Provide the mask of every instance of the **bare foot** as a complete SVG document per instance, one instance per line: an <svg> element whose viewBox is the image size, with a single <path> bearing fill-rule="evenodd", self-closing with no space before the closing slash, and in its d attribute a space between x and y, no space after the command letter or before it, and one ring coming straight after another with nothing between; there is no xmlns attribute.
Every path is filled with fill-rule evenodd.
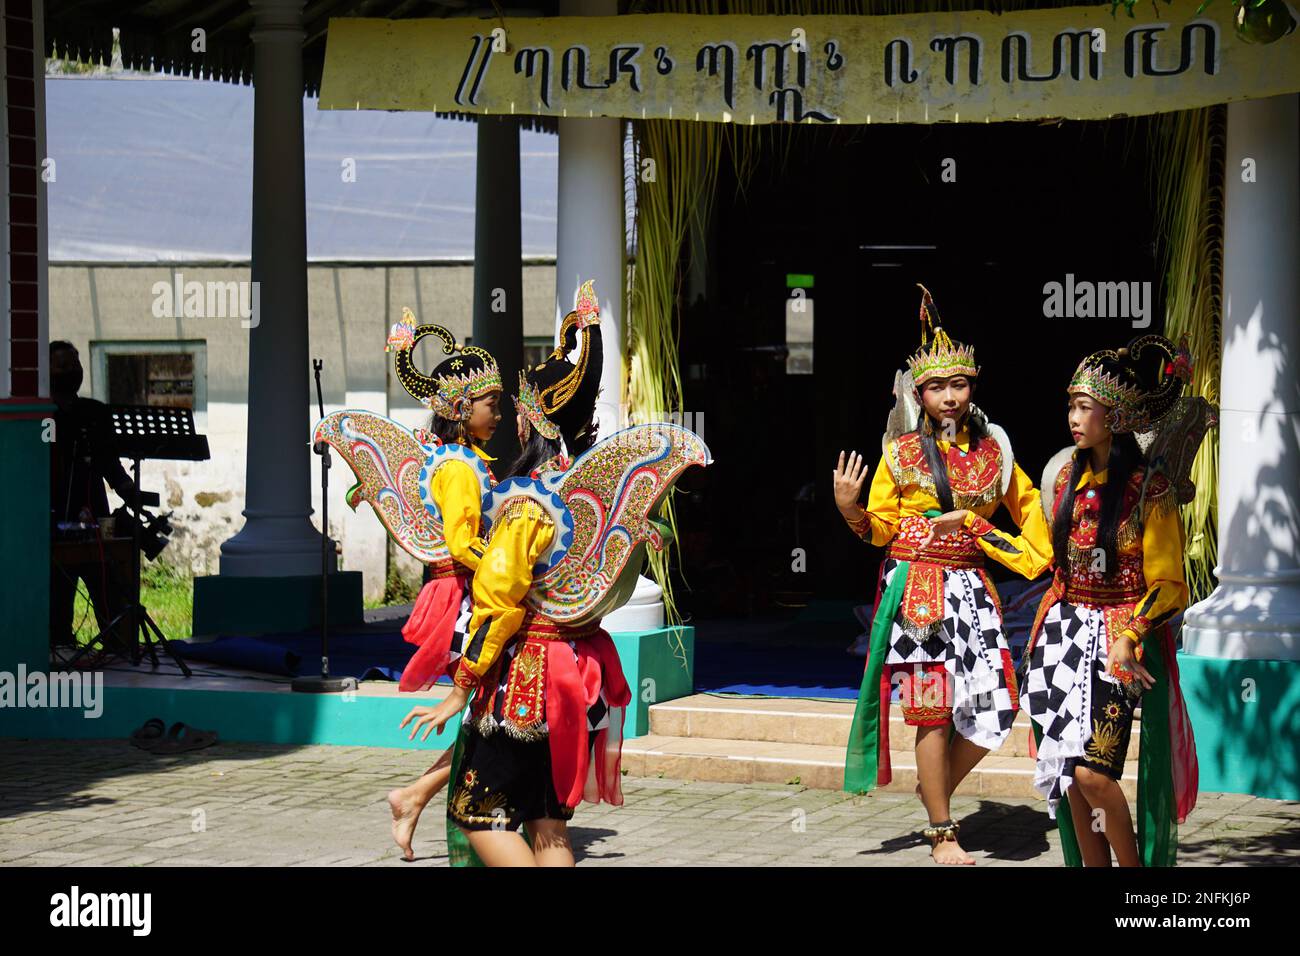
<svg viewBox="0 0 1300 956"><path fill-rule="evenodd" d="M415 857L412 846L413 835L422 808L416 803L405 798L405 790L395 789L390 791L387 797L392 816L391 828L393 839L407 861L414 861Z"/></svg>
<svg viewBox="0 0 1300 956"><path fill-rule="evenodd" d="M975 865L975 859L965 852L956 841L940 841L932 850L932 857L936 863L948 865Z"/></svg>

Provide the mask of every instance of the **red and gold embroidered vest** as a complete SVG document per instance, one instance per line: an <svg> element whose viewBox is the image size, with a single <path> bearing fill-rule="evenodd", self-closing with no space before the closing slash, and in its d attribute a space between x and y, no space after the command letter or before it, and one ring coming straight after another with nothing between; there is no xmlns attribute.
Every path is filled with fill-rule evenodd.
<svg viewBox="0 0 1300 956"><path fill-rule="evenodd" d="M1078 492L1075 496L1068 547L1068 568L1058 570L1064 585L1063 600L1073 604L1100 606L1134 603L1148 590L1143 571L1142 528L1137 509L1145 470L1137 469L1129 477L1125 486L1116 538L1116 568L1106 568L1107 557L1098 542L1102 488L1090 488ZM1168 481L1158 475L1152 479L1147 491L1147 508L1169 492ZM1054 486L1053 513L1057 511L1064 497L1071 469L1068 465L1058 475Z"/></svg>
<svg viewBox="0 0 1300 956"><path fill-rule="evenodd" d="M972 510L1000 499L1003 459L1001 447L995 439L985 436L975 449L963 452L954 445L950 446L945 457L955 508ZM889 556L897 560L924 561L945 567L966 568L983 568L983 555L974 538L963 530L934 538L922 553L917 549L929 532L930 522L921 515L913 515L902 519L888 549ZM890 446L889 464L900 490L914 484L937 499L937 489L922 447L920 436L913 432L904 434Z"/></svg>
<svg viewBox="0 0 1300 956"><path fill-rule="evenodd" d="M944 456L955 508L973 510L999 500L1002 495L1001 485L1003 458L1001 446L994 438L985 435L976 447L965 452L952 443ZM901 436L891 445L890 466L899 487L904 490L908 485L916 485L937 498L937 489L918 434L910 432Z"/></svg>
<svg viewBox="0 0 1300 956"><path fill-rule="evenodd" d="M1148 590L1143 569L1142 526L1138 512L1139 502L1147 514L1157 507L1177 507L1172 486L1161 474L1152 475L1143 503L1141 491L1146 469L1137 468L1129 477L1124 490L1116 536L1116 567L1111 575L1103 574L1107 557L1098 544L1102 488L1088 488L1076 493L1067 548L1068 568L1056 567L1052 584L1040 605L1031 633L1030 649L1034 645L1047 612L1052 605L1060 601L1075 605L1099 608L1105 615L1108 645L1132 622L1136 604ZM1054 484L1052 513L1056 514L1062 503L1073 466L1067 463L1058 474ZM1143 648L1139 643L1137 657L1142 660Z"/></svg>

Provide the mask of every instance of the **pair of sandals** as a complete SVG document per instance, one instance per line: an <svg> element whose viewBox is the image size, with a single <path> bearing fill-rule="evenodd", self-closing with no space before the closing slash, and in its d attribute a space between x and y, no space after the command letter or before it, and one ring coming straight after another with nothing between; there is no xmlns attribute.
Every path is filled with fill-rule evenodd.
<svg viewBox="0 0 1300 956"><path fill-rule="evenodd" d="M160 755L181 753L205 748L217 742L218 736L216 731L197 730L181 722L176 722L168 729L162 719L154 717L148 720L131 734L131 743L140 749Z"/></svg>

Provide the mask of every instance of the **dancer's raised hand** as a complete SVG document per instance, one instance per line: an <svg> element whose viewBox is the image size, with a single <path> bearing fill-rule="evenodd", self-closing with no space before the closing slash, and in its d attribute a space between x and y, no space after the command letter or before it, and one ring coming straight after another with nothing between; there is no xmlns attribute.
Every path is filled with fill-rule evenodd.
<svg viewBox="0 0 1300 956"><path fill-rule="evenodd" d="M847 457L844 451L840 451L837 467L833 470L834 486L834 496L837 508L843 513L850 511L858 504L867 471L865 458L855 451L850 452Z"/></svg>

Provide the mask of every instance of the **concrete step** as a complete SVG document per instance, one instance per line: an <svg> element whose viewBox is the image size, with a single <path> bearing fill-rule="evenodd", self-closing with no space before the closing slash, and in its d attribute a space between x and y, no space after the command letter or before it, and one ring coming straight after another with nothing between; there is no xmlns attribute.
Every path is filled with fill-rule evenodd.
<svg viewBox="0 0 1300 956"><path fill-rule="evenodd" d="M847 745L855 704L851 701L825 701L784 698L743 698L698 694L650 707L650 734L667 737L724 739L785 744L802 744L843 748ZM1030 720L1022 710L1017 716L1007 741L991 757L1029 757ZM910 752L915 745L915 728L906 725L899 705L892 704L890 714L889 742L891 749ZM1135 720L1127 757L1131 762L1137 758L1141 722Z"/></svg>
<svg viewBox="0 0 1300 956"><path fill-rule="evenodd" d="M818 744L673 736L652 734L625 741L623 748L623 766L630 776L651 776L745 784L761 782L783 784L798 783L808 788L838 790L843 786L844 747ZM1032 785L1034 761L1026 757L1010 757L990 753L956 789L959 795L1037 797ZM915 760L911 750L891 750L892 780L886 791L911 792L917 784ZM1136 773L1129 773L1120 783L1128 799L1136 799Z"/></svg>

